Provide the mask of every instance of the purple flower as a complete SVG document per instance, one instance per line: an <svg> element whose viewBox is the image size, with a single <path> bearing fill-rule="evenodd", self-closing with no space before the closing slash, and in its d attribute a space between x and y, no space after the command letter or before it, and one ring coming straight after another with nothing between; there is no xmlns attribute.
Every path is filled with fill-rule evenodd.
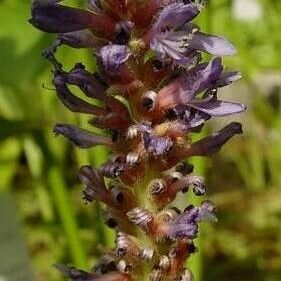
<svg viewBox="0 0 281 281"><path fill-rule="evenodd" d="M69 89L68 85L67 84L69 78L74 78L72 74L72 76L66 73L61 70L55 72L55 76L53 82L54 85L57 91L57 95L64 105L71 111L96 115L101 115L106 113L105 110L97 106L91 104L79 98L73 94L72 93ZM79 82L77 81L73 81L73 80L70 82Z"/></svg>
<svg viewBox="0 0 281 281"><path fill-rule="evenodd" d="M100 167L100 170L102 174L106 177L110 178L114 178L119 177L124 170L125 170L125 166L123 162L117 161L108 161Z"/></svg>
<svg viewBox="0 0 281 281"><path fill-rule="evenodd" d="M168 232L168 236L173 239L189 238L193 239L197 236L198 228L198 222L208 220L217 222L216 216L214 214L215 208L212 202L208 201L204 201L199 208L192 205L186 208L184 212L176 217L174 221L172 221Z"/></svg>
<svg viewBox="0 0 281 281"><path fill-rule="evenodd" d="M221 131L216 132L211 135L204 138L192 144L188 153L188 155L197 156L206 156L211 155L219 151L224 144L231 138L237 134L241 134L243 133L241 124L237 122L231 122L220 130ZM185 157L184 155L183 158Z"/></svg>
<svg viewBox="0 0 281 281"><path fill-rule="evenodd" d="M188 178L190 183L193 187L193 191L195 195L200 196L205 195L206 193L206 185L205 185L203 177L194 175L189 175Z"/></svg>
<svg viewBox="0 0 281 281"><path fill-rule="evenodd" d="M174 61L175 63L183 65L188 64L190 60L183 54L186 52L186 48L185 48L183 43L186 37L183 34L179 35L178 32L172 32L174 31L170 32L166 32L164 33L162 32L157 35L154 36L150 44L150 48L155 51L157 56L159 60L164 60L166 56L167 56L171 57Z"/></svg>
<svg viewBox="0 0 281 281"><path fill-rule="evenodd" d="M108 17L80 9L66 6L58 4L59 0L35 0L33 3L31 13L32 17L29 21L37 28L47 32L54 33L62 33L71 32L88 28L92 28L105 31L108 33L114 33L115 27L115 22Z"/></svg>
<svg viewBox="0 0 281 281"><path fill-rule="evenodd" d="M199 6L193 3L186 4L182 3L172 3L164 8L159 15L159 16L153 28L158 31L161 31L161 29L169 28L173 29L184 24L185 23L192 20L193 19L198 15L200 11Z"/></svg>
<svg viewBox="0 0 281 281"><path fill-rule="evenodd" d="M67 138L80 148L87 148L92 147L98 145L103 145L111 147L113 145L111 139L108 137L103 136L95 135L90 132L86 130L80 129L79 127L69 124L57 124L54 128L54 133L57 135L61 134Z"/></svg>
<svg viewBox="0 0 281 281"><path fill-rule="evenodd" d="M126 45L122 45L110 44L111 45L107 45L102 48L101 48L99 53L102 59L105 69L109 72L113 72L117 71L120 66L127 61L131 54L130 50Z"/></svg>
<svg viewBox="0 0 281 281"><path fill-rule="evenodd" d="M100 38L95 37L91 31L87 29L83 29L83 30L74 31L65 33L59 33L58 38L62 44L65 44L75 48L96 48L105 44L106 41Z"/></svg>
<svg viewBox="0 0 281 281"><path fill-rule="evenodd" d="M33 0L30 22L37 28L50 33L57 33L57 38L42 54L53 66L53 84L58 98L71 112L90 114L89 124L102 130L100 135L70 124L60 123L54 127L54 133L65 137L80 148L90 148L97 145L108 146L112 154L103 164L95 168L85 164L80 170L78 176L84 186L83 199L87 202L100 201L104 207L105 219L108 226L117 230L116 251L106 251L96 266L89 272L66 266L56 266L68 279L74 281L92 281L177 280L192 281L192 274L185 267L186 259L195 252L194 240L197 236L200 223L205 220L216 221L215 208L211 202L205 201L199 206L190 205L183 211L171 205L177 196L192 189L195 195L205 195L206 188L203 178L194 174L192 165L178 163L195 156L209 156L218 151L230 138L243 132L240 123L232 122L219 131L193 142L190 132L199 132L207 120L214 116L224 116L243 111L247 108L244 104L223 101L218 98L218 90L239 79L241 75L237 72L224 72L221 56L235 54L235 48L225 38L204 33L191 21L200 13L204 0L158 0L136 1L114 0L86 0L86 10L62 5L62 0ZM65 68L56 58L56 51L62 45L78 48L91 48L98 61L96 72L90 72L79 60L71 70ZM201 51L215 56L209 61L205 61ZM138 266L151 269L145 273ZM144 241L139 241L140 233Z"/></svg>
<svg viewBox="0 0 281 281"><path fill-rule="evenodd" d="M99 76L98 75L94 75L85 69L84 65L80 63L79 63L74 66L74 67L69 73L65 73L63 74L64 80L68 82L67 83L71 85L75 85L81 89L86 96L94 99L98 99L104 102L107 97L106 98L106 93L107 85L103 82L101 80Z"/></svg>
<svg viewBox="0 0 281 281"><path fill-rule="evenodd" d="M174 3L165 7L160 14L158 19L149 35L150 48L154 50L159 58L163 60L167 56L173 59L176 64L184 65L189 63L193 60L191 54L195 51L200 51L219 56L228 55L233 55L236 51L233 45L226 40L225 38L217 36L201 33L196 26L188 22L195 18L200 13L200 7L198 4L190 3L186 4L182 3Z"/></svg>
<svg viewBox="0 0 281 281"><path fill-rule="evenodd" d="M177 105L185 105L211 116L224 116L245 111L247 107L243 104L223 101L217 99L216 91L211 91L217 87L225 86L238 78L237 72L233 72L230 74L223 74L223 69L221 59L215 56L208 64L204 63L200 64L191 70L185 75L184 75L167 86L160 91L157 97L158 108L171 108ZM197 94L206 90L206 92L203 98L196 98Z"/></svg>
<svg viewBox="0 0 281 281"><path fill-rule="evenodd" d="M106 199L107 199L109 193L106 187L105 182L103 176L100 171L96 170L90 166L86 165L81 167L79 171L78 176L80 180L85 186L83 193L84 197L83 197L86 201L87 202L91 202L95 199L101 200L102 201L106 203Z"/></svg>
<svg viewBox="0 0 281 281"><path fill-rule="evenodd" d="M152 37L150 43L150 48L154 50L159 58L163 60L167 55L173 59L176 63L181 64L186 64L188 60L184 55L186 48L184 47L185 43L189 38L189 34L185 32L179 31L174 31L174 29L178 27L191 20L198 15L200 10L197 5L193 4L174 3L165 7L160 14L158 19L153 27L152 32Z"/></svg>
<svg viewBox="0 0 281 281"><path fill-rule="evenodd" d="M159 156L164 154L168 152L171 148L173 144L173 143L169 137L159 137L151 135L147 134L149 133L145 133L143 134L144 144L145 148L151 153L155 156Z"/></svg>
<svg viewBox="0 0 281 281"><path fill-rule="evenodd" d="M144 147L148 152L155 156L159 156L164 154L166 153L172 148L173 144L172 140L167 136L162 137L158 136L155 134L153 129L151 126L152 124L148 122L142 122L137 125L138 129L142 134L143 141Z"/></svg>
<svg viewBox="0 0 281 281"><path fill-rule="evenodd" d="M200 208L199 206L198 216L197 220L200 221L210 221L217 222L217 218L215 215L216 208L213 202L212 202L208 200L202 202Z"/></svg>

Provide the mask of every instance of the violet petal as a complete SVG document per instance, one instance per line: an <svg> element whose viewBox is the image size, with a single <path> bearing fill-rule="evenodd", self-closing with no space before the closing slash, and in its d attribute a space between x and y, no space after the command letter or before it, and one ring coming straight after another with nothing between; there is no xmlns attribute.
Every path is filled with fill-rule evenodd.
<svg viewBox="0 0 281 281"><path fill-rule="evenodd" d="M173 144L173 143L169 137L159 137L151 135L147 132L144 132L143 135L144 147L151 153L155 156L159 156L162 155L170 150Z"/></svg>
<svg viewBox="0 0 281 281"><path fill-rule="evenodd" d="M177 217L176 222L179 223L184 224L182 223L188 224L193 223L198 221L199 208L192 206L186 210L181 214Z"/></svg>
<svg viewBox="0 0 281 281"><path fill-rule="evenodd" d="M161 12L154 26L155 29L159 30L164 27L164 28L167 27L174 28L194 19L199 13L200 11L198 5L197 5L193 3L188 4L180 3L174 3L165 7Z"/></svg>
<svg viewBox="0 0 281 281"><path fill-rule="evenodd" d="M191 145L189 153L189 156L206 156L211 155L219 151L224 144L231 138L237 134L241 134L243 132L242 130L242 126L240 123L236 122L231 122L231 123L227 125L219 131L196 142Z"/></svg>
<svg viewBox="0 0 281 281"><path fill-rule="evenodd" d="M209 53L216 56L221 56L232 55L236 54L236 50L234 46L223 37L219 36L216 36L199 32L193 35L192 39L189 44L189 48L198 50Z"/></svg>
<svg viewBox="0 0 281 281"><path fill-rule="evenodd" d="M78 176L80 180L84 185L85 187L83 191L84 198L87 202L91 202L95 199L98 199L104 201L104 200L108 194L108 193L103 176L102 176L101 172L90 166L86 165L81 167L79 171Z"/></svg>
<svg viewBox="0 0 281 281"><path fill-rule="evenodd" d="M152 40L150 44L150 48L156 52L156 54L160 60L164 60L166 56L166 55L173 59L175 63L181 65L185 65L189 63L193 58L193 57L186 56L185 53L187 49L184 45L184 40L187 40L188 36L187 35L183 35L182 32L177 32L171 31L163 34L161 33L155 35Z"/></svg>
<svg viewBox="0 0 281 281"><path fill-rule="evenodd" d="M164 109L170 108L174 106L179 105L187 104L195 98L196 94L204 90L213 85L220 76L222 72L223 68L219 57L214 57L208 64L204 63L200 64L191 70L185 75L177 79L165 87L161 89L157 96L156 103L159 108Z"/></svg>
<svg viewBox="0 0 281 281"><path fill-rule="evenodd" d="M194 108L203 112L211 116L227 116L233 114L239 113L245 111L247 108L245 104L230 102L223 101L219 100L214 100L206 101L208 102L197 100L195 100L191 102L190 101L189 105Z"/></svg>
<svg viewBox="0 0 281 281"><path fill-rule="evenodd" d="M215 57L211 59L207 66L203 69L198 78L200 82L197 92L200 92L207 88L211 85L215 83L215 82L220 76L223 70L222 61L220 57Z"/></svg>
<svg viewBox="0 0 281 281"><path fill-rule="evenodd" d="M197 223L194 223L190 224L172 224L168 232L168 237L172 239L180 239L187 238L191 239L196 238L198 231L198 227Z"/></svg>
<svg viewBox="0 0 281 281"><path fill-rule="evenodd" d="M207 200L207 201L202 202L201 206L198 209L198 221L210 221L217 222L217 216L216 218L214 211L215 213L215 206L211 201Z"/></svg>
<svg viewBox="0 0 281 281"><path fill-rule="evenodd" d="M126 45L122 45L110 44L100 49L100 55L102 59L104 65L107 71L112 72L116 71L121 65L127 61L131 54L130 50Z"/></svg>
<svg viewBox="0 0 281 281"><path fill-rule="evenodd" d="M95 76L86 70L83 66L84 65L77 64L70 72L64 75L65 79L67 82L69 84L78 86L84 93L87 96L91 98L103 100L106 98L106 89L107 87Z"/></svg>
<svg viewBox="0 0 281 281"><path fill-rule="evenodd" d="M101 115L105 114L104 109L91 104L79 98L72 94L70 90L68 88L66 82L68 74L64 73L56 72L55 75L53 82L54 86L55 86L57 91L57 95L64 105L70 110L74 112L86 113L96 115Z"/></svg>
<svg viewBox="0 0 281 281"><path fill-rule="evenodd" d="M82 29L84 30L81 30L59 34L58 38L61 42L62 43L70 46L76 48L94 48L98 47L101 43L101 40L96 38L92 33L91 31L87 29Z"/></svg>
<svg viewBox="0 0 281 281"><path fill-rule="evenodd" d="M84 130L76 126L69 124L57 124L54 128L54 133L57 135L61 134L62 135L67 138L77 146L81 148L87 148L92 147L97 145L101 145L112 146L112 142L110 138L108 137L95 135L90 132L86 130Z"/></svg>
<svg viewBox="0 0 281 281"><path fill-rule="evenodd" d="M28 21L32 24L39 29L51 33L65 33L88 28L95 27L97 20L99 16L87 11L81 9L70 7L65 6L57 4L53 5L43 5L39 3L35 2L32 7L32 18Z"/></svg>
<svg viewBox="0 0 281 281"><path fill-rule="evenodd" d="M229 85L238 80L242 77L241 73L236 71L233 71L229 72L223 72L218 80L216 81L215 86L216 87L223 87Z"/></svg>

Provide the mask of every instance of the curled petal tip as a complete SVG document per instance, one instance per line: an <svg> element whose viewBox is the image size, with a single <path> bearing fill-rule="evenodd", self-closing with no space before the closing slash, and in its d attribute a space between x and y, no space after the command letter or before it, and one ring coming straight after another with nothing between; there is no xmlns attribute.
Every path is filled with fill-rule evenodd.
<svg viewBox="0 0 281 281"><path fill-rule="evenodd" d="M242 134L243 132L243 127L241 123L237 122L233 122L229 124L226 128L230 128L228 129L233 133L238 134Z"/></svg>
<svg viewBox="0 0 281 281"><path fill-rule="evenodd" d="M57 124L54 128L53 130L56 135L63 135L76 145L81 148L87 148L92 147L100 144L107 145L111 146L111 142L110 138L95 135L86 130L83 130L76 126L68 124Z"/></svg>
<svg viewBox="0 0 281 281"><path fill-rule="evenodd" d="M243 132L242 128L242 124L238 122L233 122L227 125L219 131L196 142L192 144L190 148L187 152L183 157L187 155L189 156L193 155L202 156L208 156L213 154L219 151L224 144L231 138L237 134L242 134Z"/></svg>

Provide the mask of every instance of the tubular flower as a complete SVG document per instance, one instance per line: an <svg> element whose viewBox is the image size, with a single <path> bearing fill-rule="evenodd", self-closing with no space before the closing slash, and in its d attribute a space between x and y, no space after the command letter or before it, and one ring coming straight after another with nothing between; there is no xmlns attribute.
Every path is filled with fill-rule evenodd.
<svg viewBox="0 0 281 281"><path fill-rule="evenodd" d="M195 242L202 221L216 221L214 204L205 200L198 206L189 205L182 210L172 205L176 196L190 191L199 196L206 195L206 186L202 177L193 173L193 166L186 161L190 156L209 156L216 152L232 137L243 132L240 123L232 122L220 130L195 142L191 141L190 134L199 132L209 118L232 115L246 110L246 106L240 103L220 100L219 91L241 77L240 72L224 70L221 56L235 54L235 48L225 38L204 33L192 23L204 6L202 1L154 0L88 0L85 9L64 6L61 0L35 0L32 5L30 23L40 30L58 35L54 43L43 52L44 57L54 65L53 82L58 99L71 111L90 115L90 125L106 130L103 136L70 124L60 123L54 126L54 134L64 136L77 146L84 149L99 145L105 145L112 151L112 155L102 166L95 168L86 163L77 174L84 186L83 199L88 203L98 200L104 204L106 222L108 226L116 229L116 250L102 257L91 272L61 265L56 267L69 279L74 281L93 280L124 281L143 280L160 281L193 280L193 275L186 267L186 260L196 251ZM66 70L56 57L56 50L63 44L75 48L90 48L96 57L98 71L92 73L79 61L71 70ZM209 61L202 61L201 51L214 55ZM82 92L79 98L72 90L74 85Z"/></svg>

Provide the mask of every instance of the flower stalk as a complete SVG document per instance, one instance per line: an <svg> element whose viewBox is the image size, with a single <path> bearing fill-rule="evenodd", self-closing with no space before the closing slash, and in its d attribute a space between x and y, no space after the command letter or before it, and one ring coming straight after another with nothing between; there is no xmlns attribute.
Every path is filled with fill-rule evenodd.
<svg viewBox="0 0 281 281"><path fill-rule="evenodd" d="M154 0L88 0L86 9L64 6L61 0L34 0L31 9L31 24L43 31L57 34L56 41L42 53L54 65L53 82L58 98L71 111L90 115L89 123L93 126L104 129L105 135L98 135L70 124L61 123L54 126L54 132L67 138L78 147L86 149L98 145L105 145L113 152L105 164L96 169L87 164L80 168L79 177L84 186L83 197L86 202L100 201L104 205L106 224L116 230L116 248L102 257L97 265L89 273L66 265L57 267L68 279L76 281L132 281L136 280L165 281L193 281L192 273L186 266L186 261L196 250L195 242L201 221L216 221L214 204L206 199L198 206L189 205L183 210L173 205L174 199L183 193L192 192L197 196L206 195L206 187L203 178L194 174L192 165L185 161L192 156L209 156L218 151L231 137L242 133L242 125L234 121L218 131L195 142L191 142L191 134L200 132L207 120L213 117L220 117L242 112L247 108L241 103L222 101L219 97L220 89L239 79L241 75L237 71L225 72L221 56L233 55L236 51L233 45L223 37L204 33L192 21L204 7L204 1ZM56 57L56 51L62 44L74 48L90 48L98 63L98 72L91 73L79 61L71 70L65 70ZM76 96L69 86L75 86L89 99L99 101L98 106ZM202 61L202 52L210 54L212 58L208 61Z"/></svg>

